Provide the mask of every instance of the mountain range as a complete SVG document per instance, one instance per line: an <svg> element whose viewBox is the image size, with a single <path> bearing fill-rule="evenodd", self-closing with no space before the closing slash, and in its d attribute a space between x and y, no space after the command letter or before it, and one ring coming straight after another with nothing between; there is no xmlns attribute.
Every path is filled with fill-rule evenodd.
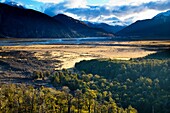
<svg viewBox="0 0 170 113"><path fill-rule="evenodd" d="M73 18L65 15L63 14L59 14L53 17L49 17L51 16L45 14L31 9L27 9L22 6L23 5L13 3L3 4L5 3L0 3L0 37L4 38L8 37L23 38L68 38L89 37L112 37L116 36L125 37L131 37L147 39L154 39L158 38L163 39L170 39L170 10L166 12L161 13L157 15L151 19L141 20L135 22L128 26L113 26L103 23L93 23L80 21Z"/></svg>
<svg viewBox="0 0 170 113"><path fill-rule="evenodd" d="M108 33L110 32L103 30L105 29L98 28L94 28L90 26L89 26L83 22L72 18L73 17L69 17L63 14L59 14L53 17L53 18L66 26L70 29L76 34L82 35L80 36L82 37L86 37L84 36L93 37L108 36L112 37L113 35L113 33Z"/></svg>
<svg viewBox="0 0 170 113"><path fill-rule="evenodd" d="M115 33L114 34L119 31L126 27L124 24L124 26L116 25L112 26L114 25L109 25L105 23L93 23L86 21L85 23L89 26L93 28L98 28L102 29L111 33Z"/></svg>
<svg viewBox="0 0 170 113"><path fill-rule="evenodd" d="M65 26L59 22L52 18L42 13L29 9L25 9L17 7L10 6L5 4L0 4L0 34L5 37L9 37L26 38L32 37L39 38L52 37L50 38L58 37L65 37L63 36L73 37L77 36L77 35L73 33Z"/></svg>
<svg viewBox="0 0 170 113"><path fill-rule="evenodd" d="M101 29L92 28L77 20L73 19L73 18L62 15L58 15L54 17L51 17L47 15L37 11L30 9L26 9L22 7L13 6L1 3L0 4L0 37L6 37L25 38L61 38L80 37L90 37L94 36L99 37L110 37L114 36L113 34L105 31Z"/></svg>
<svg viewBox="0 0 170 113"><path fill-rule="evenodd" d="M166 39L170 39L170 11L166 11L168 12L164 12L157 15L151 19L141 20L134 23L128 26L122 30L116 33L116 35L120 36L137 37L148 38L148 37L153 39L153 38L157 39L155 38L159 38L161 37Z"/></svg>

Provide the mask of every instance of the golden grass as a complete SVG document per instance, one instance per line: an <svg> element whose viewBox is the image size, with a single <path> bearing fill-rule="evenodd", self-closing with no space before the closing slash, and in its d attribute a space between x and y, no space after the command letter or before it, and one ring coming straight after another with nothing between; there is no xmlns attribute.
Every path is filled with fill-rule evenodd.
<svg viewBox="0 0 170 113"><path fill-rule="evenodd" d="M87 60L101 58L107 58L116 59L129 60L130 58L134 58L143 57L149 54L157 52L155 51L144 50L143 48L144 46L153 45L162 45L169 46L170 48L170 41L126 41L124 42L106 42L100 43L98 46L95 46L96 42L92 45L41 45L21 46L5 46L1 47L2 50L0 51L20 50L29 51L34 52L36 57L43 60L48 59L56 59L62 61L62 63L61 64L56 64L56 68L59 65L60 65L60 67L56 69L67 68L69 68L74 67L75 63L80 61L83 60ZM116 46L116 44L119 44L119 46ZM113 47L111 44L115 44L114 45ZM103 44L102 47L100 44ZM110 45L109 47L108 44L110 44Z"/></svg>

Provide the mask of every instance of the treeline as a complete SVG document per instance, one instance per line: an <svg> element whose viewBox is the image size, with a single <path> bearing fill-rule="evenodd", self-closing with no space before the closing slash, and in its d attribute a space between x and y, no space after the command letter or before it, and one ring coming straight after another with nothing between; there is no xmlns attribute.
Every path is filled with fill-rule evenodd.
<svg viewBox="0 0 170 113"><path fill-rule="evenodd" d="M132 59L128 61L113 60L107 59L84 61L79 62L75 65L76 69L77 69L86 73L91 73L94 75L101 75L99 76L106 79L106 84L104 84L105 88L102 88L102 84L99 88L107 91L110 91L112 95L112 99L116 101L117 104L123 107L128 107L126 106L131 105L137 109L139 113L169 113L170 111L169 106L170 108L170 59L158 60L160 59L150 59L144 58L146 59Z"/></svg>
<svg viewBox="0 0 170 113"><path fill-rule="evenodd" d="M163 89L166 89L170 91L169 81L168 81L170 77L170 59L163 60L151 59L133 59L128 61L118 60L100 59L102 60L95 60L85 61L81 61L81 62L76 64L75 66L79 71L83 71L87 73L97 74L102 76L108 79L117 80L123 82L127 81L125 80L128 79L135 80L141 77L148 77L152 79L159 79L160 82Z"/></svg>
<svg viewBox="0 0 170 113"><path fill-rule="evenodd" d="M101 102L97 101L97 93L95 90L91 90L89 89L84 93L80 90L78 89L73 92L67 86L63 86L60 90L56 90L51 88L43 88L45 87L37 88L33 88L32 86L20 85L16 85L12 84L10 85L2 85L0 88L0 113L137 113L137 111L131 106L125 109L118 107L116 103L112 100L108 101L103 101Z"/></svg>

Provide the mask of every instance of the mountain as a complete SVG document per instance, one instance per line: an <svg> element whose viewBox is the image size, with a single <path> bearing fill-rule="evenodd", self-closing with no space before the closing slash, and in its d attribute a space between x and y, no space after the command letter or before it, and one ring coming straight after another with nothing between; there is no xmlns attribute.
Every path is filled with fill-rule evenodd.
<svg viewBox="0 0 170 113"><path fill-rule="evenodd" d="M80 36L76 34L71 32L66 26L52 18L42 13L29 9L24 9L16 7L10 6L9 5L0 3L0 34L4 36L5 37L27 38L44 38L51 37L49 38L66 37L75 37Z"/></svg>
<svg viewBox="0 0 170 113"><path fill-rule="evenodd" d="M157 15L151 19L144 20L138 21L125 28L117 33L116 34L116 35L123 36L141 37L149 37L153 39L154 38L159 38L161 37L166 39L170 39L170 11L166 11L168 12L161 13Z"/></svg>
<svg viewBox="0 0 170 113"><path fill-rule="evenodd" d="M82 37L86 36L91 37L112 37L114 36L113 33L110 33L100 28L93 28L89 26L83 22L75 19L71 17L67 16L63 14L59 14L53 17L53 18L60 22L66 26L68 26L72 31L73 32L77 34L80 34Z"/></svg>
<svg viewBox="0 0 170 113"><path fill-rule="evenodd" d="M70 24L69 25L67 21L59 20L58 20L43 13L30 9L26 9L19 6L16 6L14 3L13 6L1 3L0 4L0 37L6 37L25 38L65 38L65 37L69 38L80 37L99 36L113 36L113 35L107 32L103 32L102 30L88 27L88 29L83 29L85 28L81 26L87 26L85 25L79 26L79 24L77 24L73 25L72 23ZM72 29L72 26L74 26L78 29ZM79 20L75 21L73 22L75 23ZM78 31L82 31L82 33L80 32Z"/></svg>
<svg viewBox="0 0 170 113"><path fill-rule="evenodd" d="M154 18L158 18L156 19L161 18L165 18L170 16L170 10L168 10L168 11L157 14Z"/></svg>
<svg viewBox="0 0 170 113"><path fill-rule="evenodd" d="M109 25L105 23L97 23L85 22L87 25L93 28L99 28L112 33L115 33L121 30L127 26L114 25L116 26Z"/></svg>

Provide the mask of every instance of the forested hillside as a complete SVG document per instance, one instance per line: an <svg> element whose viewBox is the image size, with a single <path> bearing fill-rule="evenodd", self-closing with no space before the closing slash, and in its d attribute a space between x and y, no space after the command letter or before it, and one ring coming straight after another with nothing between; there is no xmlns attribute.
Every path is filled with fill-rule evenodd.
<svg viewBox="0 0 170 113"><path fill-rule="evenodd" d="M105 88L103 88L103 89L111 92L112 96L113 99L116 100L116 103L121 106L126 107L130 104L131 105L137 109L139 113L169 113L170 111L169 109L170 105L170 67L170 60L169 53L167 50L166 53L159 53L147 56L148 57L137 59L133 59L129 61L110 60L108 59L99 60L83 61L79 63L76 64L76 68L80 71L83 71L87 73L91 73L97 76L99 76L105 78L107 84ZM162 56L166 54L168 56L164 56L161 60L161 55L159 54L162 54Z"/></svg>

